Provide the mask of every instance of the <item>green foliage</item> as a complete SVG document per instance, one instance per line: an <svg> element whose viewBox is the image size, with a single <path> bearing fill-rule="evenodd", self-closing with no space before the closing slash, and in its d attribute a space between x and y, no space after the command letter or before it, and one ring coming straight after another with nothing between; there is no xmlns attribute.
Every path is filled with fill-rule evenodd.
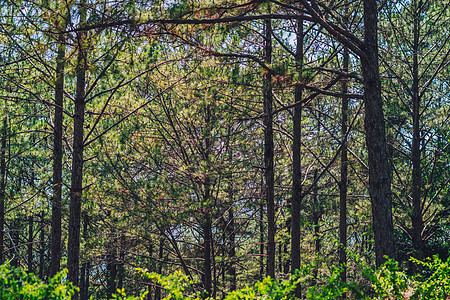
<svg viewBox="0 0 450 300"><path fill-rule="evenodd" d="M127 296L123 288L121 289L117 289L117 294L113 294L112 297L112 299L121 300L145 300L148 293L148 291L142 293L140 297L132 296Z"/></svg>
<svg viewBox="0 0 450 300"><path fill-rule="evenodd" d="M400 270L396 261L390 260L383 265L375 274L376 279L373 283L375 290L378 295L377 299L383 299L387 297L393 297L396 299L408 298L409 299L446 299L450 294L450 258L444 263L437 255L424 261L420 261L413 258L409 259L414 263L423 268L422 275L414 276L409 276Z"/></svg>
<svg viewBox="0 0 450 300"><path fill-rule="evenodd" d="M16 299L25 300L41 299L56 300L60 299L62 300L71 298L77 288L70 283L65 281L67 270L64 270L57 274L46 283L40 280L37 276L32 273L27 273L24 269L11 267L8 263L0 266L0 299L8 299L12 300Z"/></svg>
<svg viewBox="0 0 450 300"><path fill-rule="evenodd" d="M397 261L389 260L375 271L366 266L362 261L358 261L359 267L365 279L371 283L371 289L363 284L352 281L346 283L341 281L342 268L334 267L329 275L325 275L319 284L314 276L317 272L317 266L311 265L304 266L293 275L283 281L267 277L261 281L256 282L252 287L248 285L244 288L231 292L225 296L225 300L276 299L297 299L292 295L297 285L301 284L304 291L303 296L309 300L338 299L346 293L348 294L350 299L446 299L450 294L450 260L444 262L436 256L431 259L421 261L411 258L412 262L424 268L422 276L411 276L400 270ZM178 300L185 299L204 299L207 297L197 290L198 285L191 279L180 271L167 276L148 272L142 269L138 269L142 276L155 282L162 286L168 293L164 300L174 299Z"/></svg>
<svg viewBox="0 0 450 300"><path fill-rule="evenodd" d="M159 274L155 273L150 273L143 269L139 268L137 270L141 273L142 277L149 279L158 283L163 288L168 292L168 296L163 299L167 300L172 299L176 300L187 299L200 299L201 294L194 290L195 282L187 276L182 273L181 271L177 271L167 276L163 276Z"/></svg>
<svg viewBox="0 0 450 300"><path fill-rule="evenodd" d="M288 299L293 299L292 293L295 289L296 285L300 282L300 277L298 274L292 275L286 280L279 280L267 277L261 281L256 282L253 286L245 286L247 287L229 293L225 298L227 300L231 300L272 299L277 299L281 300ZM150 273L142 269L138 269L142 276L156 282L166 290L168 294L164 299L166 300L173 299L179 300L184 299L205 299L207 296L194 289L198 285L187 276L178 271L167 276L163 276L155 273Z"/></svg>
<svg viewBox="0 0 450 300"><path fill-rule="evenodd" d="M298 274L295 275L291 275L288 279L279 281L281 280L274 279L269 276L265 278L260 282L256 282L253 287L246 286L245 288L231 292L224 299L231 300L238 300L243 299L247 300L256 299L294 299L293 293L296 287L300 282L300 278Z"/></svg>

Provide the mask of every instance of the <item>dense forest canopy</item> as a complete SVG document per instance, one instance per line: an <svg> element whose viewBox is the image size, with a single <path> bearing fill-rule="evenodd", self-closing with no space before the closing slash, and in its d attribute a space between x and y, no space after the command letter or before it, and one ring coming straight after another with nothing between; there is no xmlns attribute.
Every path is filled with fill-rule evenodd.
<svg viewBox="0 0 450 300"><path fill-rule="evenodd" d="M449 257L450 223L450 97L450 0L383 1L367 0L310 1L296 0L188 0L152 1L42 0L32 1L0 0L0 262L27 269L45 281L67 267L69 280L80 289L74 299L108 298L120 288L137 295L148 289L147 299L159 300L165 295L160 286L136 273L137 266L164 275L179 271L198 284L195 289L217 299L267 276L283 279L308 264L314 271L311 281L297 286L294 294L299 298L309 285L319 285L334 266L341 265L340 280L365 281L362 275L355 271L360 261L377 268L390 258L398 260L400 268L411 274L421 274L423 267L408 258L422 260L437 254L443 261Z"/></svg>

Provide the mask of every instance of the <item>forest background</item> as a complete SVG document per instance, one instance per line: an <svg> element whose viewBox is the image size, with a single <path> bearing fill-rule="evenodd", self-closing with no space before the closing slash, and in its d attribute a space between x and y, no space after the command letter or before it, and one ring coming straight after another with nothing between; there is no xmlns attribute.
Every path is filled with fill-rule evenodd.
<svg viewBox="0 0 450 300"><path fill-rule="evenodd" d="M81 289L75 298L107 298L123 287L131 294L148 290L148 299L162 299L162 288L136 273L136 266L165 275L181 270L191 279L199 282L197 289L216 298L266 277L283 278L308 264L315 267L311 285L317 285L341 264L340 280L365 281L356 268L361 261L378 268L389 256L411 275L424 270L408 258L424 259L437 254L445 261L449 255L450 148L449 107L450 1L424 0L396 1L353 0L331 1L260 0L240 1L145 1L0 1L0 91L2 116L0 154L0 261L26 268L45 280L68 267L68 279ZM307 285L298 286L294 294L300 296Z"/></svg>

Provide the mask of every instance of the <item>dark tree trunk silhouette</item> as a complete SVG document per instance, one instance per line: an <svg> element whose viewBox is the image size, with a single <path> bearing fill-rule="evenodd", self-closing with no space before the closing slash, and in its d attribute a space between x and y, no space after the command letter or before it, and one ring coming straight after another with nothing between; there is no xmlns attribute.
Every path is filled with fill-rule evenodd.
<svg viewBox="0 0 450 300"><path fill-rule="evenodd" d="M363 16L364 22L364 42L354 35L323 17L316 0L309 1L301 0L301 2L312 18L327 30L333 36L360 57L363 79L365 110L364 124L366 133L366 142L368 153L369 179L369 192L371 197L373 220L373 230L375 239L376 266L380 266L385 260L384 256L395 258L395 244L393 231L391 181L388 162L384 115L382 107L381 86L378 58L378 35L377 31L378 9L376 0L363 0L364 12Z"/></svg>
<svg viewBox="0 0 450 300"><path fill-rule="evenodd" d="M76 71L77 80L76 85L74 124L71 184L69 212L69 227L68 250L68 258L67 262L68 272L68 280L78 287L79 281L80 238L81 215L82 193L83 188L82 183L83 174L84 128L85 106L85 89L87 64L86 49L86 31L79 31L77 34L77 43L78 51ZM84 24L86 16L86 9L85 4L82 0L79 7L80 13L80 23ZM74 300L80 299L77 292L74 296Z"/></svg>
<svg viewBox="0 0 450 300"><path fill-rule="evenodd" d="M28 221L28 242L27 240L28 246L27 244L28 255L27 264L28 262L27 271L31 273L33 272L33 234L34 236L33 228L33 216L29 216Z"/></svg>
<svg viewBox="0 0 450 300"><path fill-rule="evenodd" d="M292 189L291 212L291 274L294 274L296 270L299 270L301 265L301 216L302 196L301 161L301 131L302 105L297 105L294 107L293 118L293 133L292 154L293 158L292 167ZM297 72L302 73L303 55L303 20L299 18L296 22L296 54L295 58L296 62ZM302 99L302 90L301 86L297 85L294 92L294 103L300 103ZM301 288L299 283L294 293L296 297L301 298Z"/></svg>
<svg viewBox="0 0 450 300"><path fill-rule="evenodd" d="M81 300L85 300L89 299L89 280L90 268L90 264L88 259L87 259L82 263L80 273L80 298ZM83 238L86 242L87 241L88 237L89 215L87 213L83 213Z"/></svg>
<svg viewBox="0 0 450 300"><path fill-rule="evenodd" d="M162 274L163 261L164 255L164 238L161 238L159 244L159 252L158 256L159 260L158 267L158 271L157 269L158 274ZM161 288L159 284L158 284L155 289L155 300L161 300Z"/></svg>
<svg viewBox="0 0 450 300"><path fill-rule="evenodd" d="M339 204L340 208L339 215L339 264L342 269L340 276L343 283L347 283L347 205L348 179L348 139L347 135L348 125L348 112L349 100L347 96L343 96L341 102L341 131L342 139L340 171L339 193L340 197ZM343 64L342 68L343 72L349 72L349 52L348 47L344 46L342 61ZM348 78L343 78L341 85L341 91L344 95L348 93ZM349 8L348 3L346 0L344 11L344 21L346 26L348 26L348 20ZM345 292L341 299L346 299L347 295Z"/></svg>
<svg viewBox="0 0 450 300"><path fill-rule="evenodd" d="M372 203L373 227L375 242L376 265L379 266L386 261L385 256L395 259L395 252L394 235L392 215L392 205L391 182L388 160L386 141L385 126L384 116L382 107L381 86L378 57L377 21L378 15L377 0L364 0L364 37L365 54L361 59L361 64L363 77L365 108L365 114L364 123L366 134L366 141L368 152L369 178L369 190Z"/></svg>
<svg viewBox="0 0 450 300"><path fill-rule="evenodd" d="M204 213L202 223L204 239L203 247L204 263L204 285L205 291L208 297L212 297L212 246L212 228L211 201L212 194L211 193L211 180L209 174L205 174L205 179L203 185L203 202L207 207L203 207ZM211 109L208 105L205 109L205 130L203 138L204 140L204 155L203 160L205 161L208 171L211 167L210 157L211 151L211 113Z"/></svg>
<svg viewBox="0 0 450 300"><path fill-rule="evenodd" d="M265 187L267 211L268 232L267 255L267 265L266 274L274 279L275 275L275 214L274 191L274 155L273 132L273 102L271 76L270 71L265 70L263 81L264 116L264 151L265 173ZM272 56L272 28L270 20L265 20L265 64L271 64Z"/></svg>
<svg viewBox="0 0 450 300"><path fill-rule="evenodd" d="M63 129L64 85L65 51L65 35L61 33L58 37L58 48L56 70L55 97L54 128L53 155L53 186L52 209L51 246L51 252L50 275L52 277L60 270L61 250L61 234L62 186L62 177L63 139Z"/></svg>
<svg viewBox="0 0 450 300"><path fill-rule="evenodd" d="M413 256L419 260L423 260L423 240L422 236L424 224L423 219L423 212L421 194L422 177L421 170L421 151L420 147L421 143L420 128L420 119L421 97L419 90L419 61L418 56L420 39L420 28L419 24L420 20L420 13L421 9L420 8L416 10L414 17L413 32L413 55L412 75L413 79L412 86L412 99L413 109L412 113L413 121L413 133L411 157L412 163L412 212L411 216L412 224L412 236ZM421 1L419 1L418 6L422 6Z"/></svg>
<svg viewBox="0 0 450 300"><path fill-rule="evenodd" d="M4 117L3 121L3 125L1 133L0 166L0 264L4 264L4 243L5 211L6 187L6 174L7 170L6 159L7 150L6 152L7 142L7 117Z"/></svg>
<svg viewBox="0 0 450 300"><path fill-rule="evenodd" d="M41 225L40 234L40 240L39 247L40 251L39 254L40 258L39 265L39 278L44 281L45 273L45 252L45 213L43 210L41 213L40 227Z"/></svg>
<svg viewBox="0 0 450 300"><path fill-rule="evenodd" d="M347 266L346 268L347 258L347 206L348 174L348 141L347 136L348 124L347 126L348 118L348 106L349 100L346 96L342 97L341 110L342 117L341 118L341 128L342 140L340 172L339 195L340 195L339 230L339 240L340 244L339 251L339 265L343 268L340 275L342 282L346 282ZM349 55L348 48L344 46L343 57L343 71L348 73L349 63ZM348 79L344 78L342 82L341 90L344 94L348 93ZM346 296L344 293L343 297L345 300Z"/></svg>

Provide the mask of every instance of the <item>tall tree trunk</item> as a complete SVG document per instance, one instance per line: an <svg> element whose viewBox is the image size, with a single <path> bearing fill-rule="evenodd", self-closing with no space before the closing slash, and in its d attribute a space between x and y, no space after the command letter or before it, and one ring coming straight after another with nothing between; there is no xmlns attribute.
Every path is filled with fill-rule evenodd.
<svg viewBox="0 0 450 300"><path fill-rule="evenodd" d="M211 180L209 174L205 174L205 180L203 184L204 191L203 194L203 202L207 206L203 208L205 210L203 223L204 245L204 284L205 290L207 297L211 297L212 287L212 259L211 257L212 251L211 247L212 243L212 228L211 203ZM204 160L207 166L207 170L209 171L211 167L210 157L211 147L211 109L209 105L205 108L205 131L204 138Z"/></svg>
<svg viewBox="0 0 450 300"><path fill-rule="evenodd" d="M40 237L40 241L39 245L40 251L39 257L40 255L39 270L39 278L44 281L45 274L44 270L45 266L45 239L45 213L43 210L41 213L40 227L41 225Z"/></svg>
<svg viewBox="0 0 450 300"><path fill-rule="evenodd" d="M63 101L64 97L64 79L65 57L65 34L59 34L58 39L58 50L56 68L55 101L54 124L53 159L53 186L52 209L51 246L51 252L50 275L52 277L60 270L61 251L61 226L62 196L62 163L63 151L62 147L63 143L63 109L64 105Z"/></svg>
<svg viewBox="0 0 450 300"><path fill-rule="evenodd" d="M259 245L260 243L259 255L260 259L259 260L259 277L261 281L264 277L264 251L265 247L264 224L264 205L262 201L262 199L260 199L259 216Z"/></svg>
<svg viewBox="0 0 450 300"><path fill-rule="evenodd" d="M348 179L348 140L347 136L348 124L348 109L349 101L348 97L344 96L341 103L341 131L342 139L340 171L339 193L340 195L339 205L340 209L339 216L339 240L340 244L339 251L339 264L342 269L340 276L343 283L347 283L347 205ZM344 46L343 53L343 72L349 72L349 52L348 47ZM341 83L341 91L344 95L348 93L348 78L344 78ZM346 26L348 26L348 22L349 6L348 1L346 1L344 11L344 21ZM345 292L341 298L345 300L347 296Z"/></svg>
<svg viewBox="0 0 450 300"><path fill-rule="evenodd" d="M301 168L301 127L302 105L298 104L302 101L302 88L298 84L295 88L294 100L297 104L294 109L293 120L293 138L292 151L293 155L292 172L292 176L291 227L291 274L294 274L296 270L299 270L301 265L301 253L300 249L301 233L301 207L302 203ZM303 61L303 19L296 19L296 56L295 56L297 72L301 74ZM301 298L301 288L299 283L294 293L297 298Z"/></svg>
<svg viewBox="0 0 450 300"><path fill-rule="evenodd" d="M81 294L81 300L85 300L89 299L89 295L90 277L90 262L89 260L85 262L85 278L84 280L85 282L84 292L85 293Z"/></svg>
<svg viewBox="0 0 450 300"><path fill-rule="evenodd" d="M154 255L153 252L154 252L153 243L150 243L149 247L148 248L148 256L149 256L151 261L150 262L150 269L153 273L155 270L155 266L152 260ZM147 294L147 299L150 300L151 300L152 296L152 291L153 287L152 283L149 283L147 289L148 293Z"/></svg>
<svg viewBox="0 0 450 300"><path fill-rule="evenodd" d="M203 227L204 241L203 245L204 253L203 251L204 257L204 264L203 268L204 276L204 286L207 297L211 297L212 283L212 273L211 269L212 265L211 258L211 234L212 236L211 227L211 217L209 212L206 212L204 216Z"/></svg>
<svg viewBox="0 0 450 300"><path fill-rule="evenodd" d="M81 300L85 300L89 299L88 293L89 287L89 279L90 265L88 259L87 259L82 263L81 267L80 276L80 298ZM89 215L87 213L83 213L83 238L85 242L87 241L88 237Z"/></svg>
<svg viewBox="0 0 450 300"><path fill-rule="evenodd" d="M29 221L28 228L29 226L28 235L28 243L27 247L28 253L28 262L27 271L31 273L33 272L33 228L33 216L29 216L28 223Z"/></svg>
<svg viewBox="0 0 450 300"><path fill-rule="evenodd" d="M234 211L233 206L231 206L228 212L228 229L229 235L228 233L229 241L229 256L230 260L228 269L230 277L231 277L230 282L230 291L232 291L236 290L237 286L237 278L235 261L236 257L236 239L235 226Z"/></svg>
<svg viewBox="0 0 450 300"><path fill-rule="evenodd" d="M348 145L347 132L348 128L347 124L348 120L348 106L349 100L346 96L342 97L341 110L342 119L341 120L341 128L342 140L340 172L340 181L339 186L340 202L339 225L339 239L340 243L339 250L339 264L342 268L340 275L342 282L346 282L347 266L346 268L347 258L347 211L348 169ZM348 73L349 65L349 52L347 47L344 47L343 60L343 71ZM346 77L342 82L341 90L343 94L348 93L348 80ZM344 293L343 297L345 300L346 296Z"/></svg>
<svg viewBox="0 0 450 300"><path fill-rule="evenodd" d="M376 265L379 266L386 260L384 256L395 258L394 230L392 216L392 204L391 181L388 163L388 159L386 141L384 116L382 107L381 86L378 59L377 21L378 15L377 4L377 0L364 0L364 6L365 56L361 57L361 64L363 77L365 108L365 114L364 123L366 134L366 141L368 152L369 178L369 190L372 202L373 228L375 240L375 245Z"/></svg>
<svg viewBox="0 0 450 300"><path fill-rule="evenodd" d="M120 236L120 241L119 256L118 275L118 282L117 286L118 290L123 288L123 284L125 273L124 267L125 255L125 236L121 231ZM159 270L157 274L161 274ZM154 300L160 300L158 299L154 298L156 299ZM161 244L160 247L162 247Z"/></svg>
<svg viewBox="0 0 450 300"><path fill-rule="evenodd" d="M18 250L17 250L19 242L18 229L21 220L19 218L21 217L15 217L10 226L10 238L11 242L10 253L11 258L10 263L12 267L17 267L19 266L18 259Z"/></svg>
<svg viewBox="0 0 450 300"><path fill-rule="evenodd" d="M266 274L275 279L275 214L274 191L274 155L273 132L273 107L273 101L271 77L270 71L265 70L264 74L263 83L264 113L264 151L265 173L265 185L268 225L267 265ZM265 63L270 66L272 59L272 32L271 19L265 21Z"/></svg>
<svg viewBox="0 0 450 300"><path fill-rule="evenodd" d="M158 267L158 274L162 274L163 259L164 251L164 246L163 248L164 242L164 238L162 238L160 239L159 248L159 252L158 256L159 260ZM158 284L155 289L155 300L161 300L161 288L159 284Z"/></svg>
<svg viewBox="0 0 450 300"><path fill-rule="evenodd" d="M76 85L74 124L73 151L70 198L69 213L69 227L68 250L68 259L67 263L68 269L68 280L72 282L75 286L78 286L79 280L80 239L81 214L83 166L83 157L84 145L83 141L84 135L85 94L86 72L87 67L86 48L86 31L79 31L77 34L77 41L78 51L76 71L77 80ZM86 17L86 6L84 0L79 4L80 16L80 24L84 24ZM74 295L74 300L79 299L78 293Z"/></svg>
<svg viewBox="0 0 450 300"><path fill-rule="evenodd" d="M413 122L413 134L411 160L412 160L412 203L413 201L411 220L412 218L412 236L413 256L419 260L423 260L423 241L422 237L423 225L423 220L421 194L421 151L420 146L421 142L420 131L420 113L421 101L419 93L419 67L418 58L420 30L419 24L420 20L420 13L422 5L421 1L415 1L414 4L418 6L415 10L413 29L414 40L413 41L413 80L412 84Z"/></svg>
<svg viewBox="0 0 450 300"><path fill-rule="evenodd" d="M80 278L79 282L80 294L80 298L81 300L85 300L84 296L86 283L85 278L86 280L86 266L84 262L83 262L80 269ZM111 295L108 295L108 297L109 299Z"/></svg>
<svg viewBox="0 0 450 300"><path fill-rule="evenodd" d="M230 279L230 291L236 290L236 268L235 264L236 248L236 235L235 230L234 207L234 184L233 175L231 171L228 177L229 177L229 181L227 190L228 198L230 205L229 210L228 208L228 222L225 221L225 232L225 236L224 243L228 243L228 251L227 255L230 261L225 265L223 275L228 272ZM229 161L232 161L233 157L233 152L230 146L230 137L227 142L228 156ZM223 217L226 221L227 218Z"/></svg>
<svg viewBox="0 0 450 300"><path fill-rule="evenodd" d="M313 209L313 217L314 233L314 237L315 251L316 257L320 257L321 244L320 243L320 226L319 222L321 217L322 211L321 205L319 201L318 194L318 190L317 183L316 183L312 191L313 203L314 208ZM318 176L318 169L314 169L314 182L317 182ZM318 132L320 132L319 128ZM317 267L316 270L318 270ZM319 127L320 128L320 124Z"/></svg>
<svg viewBox="0 0 450 300"><path fill-rule="evenodd" d="M117 273L116 264L116 246L115 231L113 226L112 230L111 235L110 235L107 247L107 286L109 297L110 299L112 296L112 294L116 293L116 277ZM153 253L152 254L153 250L152 244L149 250L149 256L152 257Z"/></svg>
<svg viewBox="0 0 450 300"><path fill-rule="evenodd" d="M3 121L3 125L1 133L0 166L0 264L4 264L4 236L5 210L6 188L6 171L7 173L6 166L7 168L6 161L6 156L7 150L6 152L7 142L7 117L4 117Z"/></svg>

